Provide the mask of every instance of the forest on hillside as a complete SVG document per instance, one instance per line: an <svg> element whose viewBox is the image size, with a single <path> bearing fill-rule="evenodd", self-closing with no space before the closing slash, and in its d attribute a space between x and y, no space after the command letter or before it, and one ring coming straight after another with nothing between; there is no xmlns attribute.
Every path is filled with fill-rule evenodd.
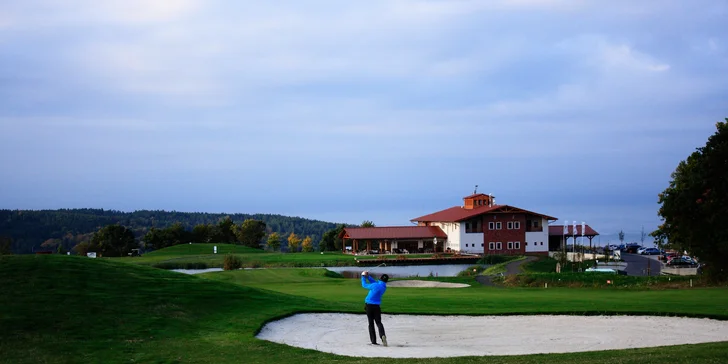
<svg viewBox="0 0 728 364"><path fill-rule="evenodd" d="M61 209L57 210L0 210L0 237L9 238L12 253L21 254L52 250L69 251L78 244L90 240L95 232L104 227L117 224L124 226L132 231L138 241L153 228L160 229L167 228L175 224L181 224L185 229L191 231L196 225L209 224L214 225L229 216L235 224L240 224L249 219L265 222L267 234L275 232L284 237L294 233L299 236L310 236L315 246L320 242L323 235L328 231L336 228L338 224L316 220L271 214L233 214L165 211L161 210L141 210L132 212L98 209Z"/></svg>

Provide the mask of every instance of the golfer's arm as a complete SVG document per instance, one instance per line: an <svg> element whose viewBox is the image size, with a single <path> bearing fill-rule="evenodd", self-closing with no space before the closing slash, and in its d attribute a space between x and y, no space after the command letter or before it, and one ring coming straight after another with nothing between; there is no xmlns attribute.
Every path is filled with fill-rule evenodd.
<svg viewBox="0 0 728 364"><path fill-rule="evenodd" d="M362 287L367 289L371 289L373 282L368 284L365 277L362 277Z"/></svg>

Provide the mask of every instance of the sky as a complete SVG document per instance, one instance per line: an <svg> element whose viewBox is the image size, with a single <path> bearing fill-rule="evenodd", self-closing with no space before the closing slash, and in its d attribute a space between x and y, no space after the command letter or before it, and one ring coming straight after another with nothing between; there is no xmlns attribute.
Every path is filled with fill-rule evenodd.
<svg viewBox="0 0 728 364"><path fill-rule="evenodd" d="M585 221L608 240L622 230L634 237L659 225L657 195L668 186L673 169L715 132L715 123L728 117L728 3L723 0L680 1L672 0L460 0L278 1L240 2L205 0L67 0L5 0L0 15L0 209L100 208L127 211L146 209L225 213L269 213L349 223L371 220L378 226L410 225L413 218L458 205L472 192L492 193L499 202L570 221Z"/></svg>

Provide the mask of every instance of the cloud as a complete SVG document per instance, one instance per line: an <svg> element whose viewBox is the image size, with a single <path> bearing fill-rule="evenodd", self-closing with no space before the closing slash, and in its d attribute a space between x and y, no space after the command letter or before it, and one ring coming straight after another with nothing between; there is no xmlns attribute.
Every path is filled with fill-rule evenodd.
<svg viewBox="0 0 728 364"><path fill-rule="evenodd" d="M202 2L197 0L158 0L154 1L136 0L107 0L103 1L85 0L71 0L60 2L49 0L30 0L12 1L5 4L5 17L12 20L10 25L22 29L55 28L69 26L101 25L110 26L135 26L169 22L179 20L199 9Z"/></svg>

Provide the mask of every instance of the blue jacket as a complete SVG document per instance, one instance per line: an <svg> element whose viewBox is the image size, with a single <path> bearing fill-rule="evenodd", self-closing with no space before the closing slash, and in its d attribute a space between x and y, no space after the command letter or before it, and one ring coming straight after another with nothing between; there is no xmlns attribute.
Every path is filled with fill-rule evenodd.
<svg viewBox="0 0 728 364"><path fill-rule="evenodd" d="M387 288L385 282L376 280L370 276L362 276L361 279L363 288L369 289L369 292L365 299L365 303L369 304L373 304L380 305L382 296L385 292ZM369 281L367 284L367 280Z"/></svg>

